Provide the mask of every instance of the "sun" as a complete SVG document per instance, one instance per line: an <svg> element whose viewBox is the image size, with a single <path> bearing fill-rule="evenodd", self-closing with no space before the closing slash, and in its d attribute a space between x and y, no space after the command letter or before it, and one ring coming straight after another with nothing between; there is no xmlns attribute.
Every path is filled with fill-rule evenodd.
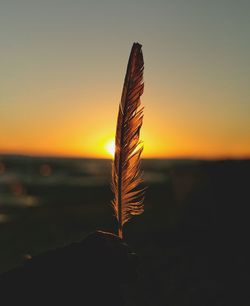
<svg viewBox="0 0 250 306"><path fill-rule="evenodd" d="M115 149L115 143L114 139L112 139L108 141L105 145L105 149L107 153L113 157L114 157Z"/></svg>

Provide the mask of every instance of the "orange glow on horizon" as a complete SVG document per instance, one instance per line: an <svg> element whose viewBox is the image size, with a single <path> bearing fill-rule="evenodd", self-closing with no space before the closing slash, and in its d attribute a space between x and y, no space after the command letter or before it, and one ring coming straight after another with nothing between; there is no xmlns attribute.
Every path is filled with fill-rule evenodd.
<svg viewBox="0 0 250 306"><path fill-rule="evenodd" d="M144 149L142 154L142 158L202 158L206 159L227 158L250 158L250 145L248 147L244 144L230 148L230 143L226 141L223 143L212 146L208 143L194 139L182 137L174 137L167 134L165 142L161 135L152 135L145 132L142 138ZM55 147L51 147L42 145L38 146L27 145L25 146L17 145L4 148L0 148L0 154L17 154L41 156L81 157L92 158L113 158L114 154L114 137L108 135L98 134L96 138L88 136L83 142L80 136L75 138L74 141L68 141L66 145L60 143ZM50 143L54 141L51 139Z"/></svg>
<svg viewBox="0 0 250 306"><path fill-rule="evenodd" d="M97 158L113 158L115 126L117 113L113 104L104 110L96 112L95 116L85 115L83 109L75 112L63 114L58 118L53 118L44 125L36 125L33 120L19 123L18 125L10 125L8 131L1 133L0 154L17 154L41 156L55 156ZM144 148L141 158L202 158L206 159L225 158L250 158L250 144L247 132L240 137L236 137L233 132L225 132L223 128L216 130L209 124L204 123L201 128L197 128L196 124L192 122L188 125L179 118L179 114L175 116L171 116L162 118L155 113L155 108L145 109L144 122L142 128L141 138ZM107 101L104 105L109 105ZM143 104L151 104L147 102Z"/></svg>

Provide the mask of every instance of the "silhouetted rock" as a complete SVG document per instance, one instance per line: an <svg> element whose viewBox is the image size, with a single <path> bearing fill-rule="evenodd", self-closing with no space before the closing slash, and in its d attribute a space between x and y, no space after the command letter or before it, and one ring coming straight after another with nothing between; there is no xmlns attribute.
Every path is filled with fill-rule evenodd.
<svg viewBox="0 0 250 306"><path fill-rule="evenodd" d="M131 252L128 246L116 235L109 233L98 231L89 235L81 242L72 244L68 246L47 252L28 260L24 265L8 272L0 276L0 291L1 305L16 305L20 304L29 306L40 305L84 305L88 306L103 305L116 306L123 305L120 287L122 283L128 283L136 279L137 256Z"/></svg>

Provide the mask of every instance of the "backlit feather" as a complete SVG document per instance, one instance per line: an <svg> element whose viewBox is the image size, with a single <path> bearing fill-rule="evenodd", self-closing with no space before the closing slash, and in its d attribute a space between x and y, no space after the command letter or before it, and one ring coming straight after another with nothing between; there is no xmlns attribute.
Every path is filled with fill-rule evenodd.
<svg viewBox="0 0 250 306"><path fill-rule="evenodd" d="M143 109L140 105L140 97L143 93L144 86L143 79L144 62L141 48L143 47L138 43L134 43L132 47L128 63L119 109L116 132L115 147L115 154L112 169L112 189L114 193L114 199L112 203L118 223L118 234L122 239L123 231L123 225L134 215L140 215L144 209L143 203L144 197L144 189L138 189L138 185L142 182L142 174L140 168L140 159L143 147L139 139L143 118Z"/></svg>

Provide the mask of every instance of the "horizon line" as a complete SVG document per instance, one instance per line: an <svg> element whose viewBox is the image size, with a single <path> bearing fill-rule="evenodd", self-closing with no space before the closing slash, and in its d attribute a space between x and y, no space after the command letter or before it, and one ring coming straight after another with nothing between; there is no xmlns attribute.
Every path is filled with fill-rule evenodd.
<svg viewBox="0 0 250 306"><path fill-rule="evenodd" d="M200 155L191 155L161 156L142 157L143 160L153 160L151 159L158 160L202 160L206 161L221 160L246 160L250 159L250 153L249 155L245 154L247 155L236 155L232 156L228 155L208 156ZM114 158L110 157L106 157L85 155L86 156L63 154L51 154L33 153L5 152L1 152L0 150L0 159L2 155L3 156L22 157L38 158L42 158L75 159L92 159L107 160L111 160Z"/></svg>

